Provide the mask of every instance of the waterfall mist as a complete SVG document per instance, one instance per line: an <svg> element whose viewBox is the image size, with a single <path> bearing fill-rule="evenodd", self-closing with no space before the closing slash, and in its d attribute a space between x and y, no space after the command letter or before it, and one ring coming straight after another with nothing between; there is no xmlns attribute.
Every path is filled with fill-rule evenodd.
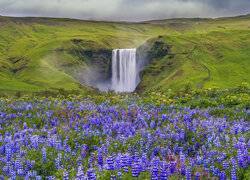
<svg viewBox="0 0 250 180"><path fill-rule="evenodd" d="M104 74L98 71L96 68L90 66L86 68L82 71L81 82L82 82L88 86L90 86L99 89L101 91L107 91L111 89L111 84L110 79L106 79L106 77L104 77Z"/></svg>

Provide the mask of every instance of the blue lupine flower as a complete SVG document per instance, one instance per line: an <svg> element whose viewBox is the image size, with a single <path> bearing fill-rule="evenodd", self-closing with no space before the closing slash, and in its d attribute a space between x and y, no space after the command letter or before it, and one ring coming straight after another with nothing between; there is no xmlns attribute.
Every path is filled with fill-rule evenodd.
<svg viewBox="0 0 250 180"><path fill-rule="evenodd" d="M229 165L227 160L226 160L224 161L223 162L223 168L224 170L229 169Z"/></svg>
<svg viewBox="0 0 250 180"><path fill-rule="evenodd" d="M64 171L63 174L63 180L69 180L69 176L67 171Z"/></svg>
<svg viewBox="0 0 250 180"><path fill-rule="evenodd" d="M129 172L128 167L127 166L123 168L123 171L127 173Z"/></svg>
<svg viewBox="0 0 250 180"><path fill-rule="evenodd" d="M231 172L231 179L233 180L237 180L237 175L236 177L235 169L232 169Z"/></svg>
<svg viewBox="0 0 250 180"><path fill-rule="evenodd" d="M191 180L191 171L190 167L187 167L186 169L186 173L185 174L186 180Z"/></svg>
<svg viewBox="0 0 250 180"><path fill-rule="evenodd" d="M114 166L113 163L114 165L113 158L112 156L108 156L107 162L108 166L107 170L114 170Z"/></svg>
<svg viewBox="0 0 250 180"><path fill-rule="evenodd" d="M200 173L198 172L194 174L195 176L195 180L199 180L200 178Z"/></svg>
<svg viewBox="0 0 250 180"><path fill-rule="evenodd" d="M111 176L110 180L116 180L116 176L115 175L111 175Z"/></svg>
<svg viewBox="0 0 250 180"><path fill-rule="evenodd" d="M226 180L227 178L226 172L225 171L221 171L220 175L218 177L222 180Z"/></svg>

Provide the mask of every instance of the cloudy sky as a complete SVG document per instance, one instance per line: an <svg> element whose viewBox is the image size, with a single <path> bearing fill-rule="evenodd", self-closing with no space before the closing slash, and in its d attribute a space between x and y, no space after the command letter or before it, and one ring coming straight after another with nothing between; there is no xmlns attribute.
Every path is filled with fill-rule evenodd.
<svg viewBox="0 0 250 180"><path fill-rule="evenodd" d="M61 17L85 19L102 20L106 20L137 21L153 19L173 18L184 17L210 17L231 16L250 13L250 0L0 0L0 15L11 16L26 16Z"/></svg>

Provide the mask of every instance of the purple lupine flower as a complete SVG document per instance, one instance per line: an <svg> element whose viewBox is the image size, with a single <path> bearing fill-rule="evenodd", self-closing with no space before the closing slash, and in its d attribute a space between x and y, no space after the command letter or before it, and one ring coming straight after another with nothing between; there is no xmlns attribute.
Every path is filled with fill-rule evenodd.
<svg viewBox="0 0 250 180"><path fill-rule="evenodd" d="M226 172L225 171L221 171L220 175L218 177L222 180L226 180L227 178Z"/></svg>
<svg viewBox="0 0 250 180"><path fill-rule="evenodd" d="M190 167L187 167L186 170L185 177L186 175L186 180L191 180L191 171Z"/></svg>
<svg viewBox="0 0 250 180"><path fill-rule="evenodd" d="M233 180L237 180L237 176L235 171L236 170L232 168L231 173L231 179Z"/></svg>
<svg viewBox="0 0 250 180"><path fill-rule="evenodd" d="M114 166L113 157L112 156L108 156L107 161L107 166L108 164L107 170L114 170Z"/></svg>
<svg viewBox="0 0 250 180"><path fill-rule="evenodd" d="M25 123L27 122L23 123L23 129L26 130L27 128L27 123Z"/></svg>
<svg viewBox="0 0 250 180"><path fill-rule="evenodd" d="M172 174L176 172L175 171L176 161L172 161L170 164L170 170Z"/></svg>
<svg viewBox="0 0 250 180"><path fill-rule="evenodd" d="M36 176L36 180L42 180L42 177L40 176Z"/></svg>
<svg viewBox="0 0 250 180"><path fill-rule="evenodd" d="M116 180L116 175L111 175L110 178L110 180Z"/></svg>
<svg viewBox="0 0 250 180"><path fill-rule="evenodd" d="M132 166L132 177L138 177L140 173L139 170L138 165L135 163L133 163Z"/></svg>
<svg viewBox="0 0 250 180"><path fill-rule="evenodd" d="M95 154L93 153L91 153L91 156L89 160L88 159L88 164L89 168L92 168L93 163L95 159Z"/></svg>
<svg viewBox="0 0 250 180"><path fill-rule="evenodd" d="M127 166L123 168L123 171L127 173L129 172L128 167Z"/></svg>
<svg viewBox="0 0 250 180"><path fill-rule="evenodd" d="M63 174L63 180L69 180L69 175L67 171L64 171Z"/></svg>
<svg viewBox="0 0 250 180"><path fill-rule="evenodd" d="M229 165L227 160L226 160L224 161L223 162L223 168L224 170L229 169Z"/></svg>
<svg viewBox="0 0 250 180"><path fill-rule="evenodd" d="M61 153L59 153L57 158L56 159L56 169L60 169L61 161Z"/></svg>
<svg viewBox="0 0 250 180"><path fill-rule="evenodd" d="M238 169L236 160L232 157L231 157L230 161L232 165L232 169L237 170Z"/></svg>
<svg viewBox="0 0 250 180"><path fill-rule="evenodd" d="M122 178L123 174L120 172L119 171L117 175L118 179Z"/></svg>
<svg viewBox="0 0 250 180"><path fill-rule="evenodd" d="M181 168L181 175L183 175L183 177L186 173L186 168L184 164L183 164Z"/></svg>
<svg viewBox="0 0 250 180"><path fill-rule="evenodd" d="M31 164L32 169L35 165L35 160L32 160L31 163Z"/></svg>
<svg viewBox="0 0 250 180"><path fill-rule="evenodd" d="M199 180L200 178L200 173L198 172L194 174L195 176L195 180Z"/></svg>
<svg viewBox="0 0 250 180"><path fill-rule="evenodd" d="M76 175L78 179L82 179L84 176L83 168L80 164L80 166L78 166L77 175Z"/></svg>
<svg viewBox="0 0 250 180"><path fill-rule="evenodd" d="M19 177L23 177L24 175L23 169L23 165L21 163L18 168L17 173Z"/></svg>
<svg viewBox="0 0 250 180"><path fill-rule="evenodd" d="M160 173L160 178L163 179L167 179L167 173L165 168L161 168Z"/></svg>

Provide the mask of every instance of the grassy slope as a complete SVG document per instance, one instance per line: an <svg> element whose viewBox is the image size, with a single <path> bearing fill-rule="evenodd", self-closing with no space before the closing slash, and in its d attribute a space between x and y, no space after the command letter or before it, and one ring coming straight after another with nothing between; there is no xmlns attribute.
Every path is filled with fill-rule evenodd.
<svg viewBox="0 0 250 180"><path fill-rule="evenodd" d="M190 34L171 36L165 36L154 41L150 44L151 49L155 42L160 42L164 44L163 46L171 46L170 50L166 56L153 58L150 64L145 68L143 77L138 89L145 92L155 90L165 91L170 88L176 90L184 89L189 82L192 88L207 88L212 87L229 88L238 85L242 82L246 82L250 83L249 73L250 71L250 30L217 30L208 33L198 34Z"/></svg>
<svg viewBox="0 0 250 180"><path fill-rule="evenodd" d="M204 69L209 68L211 74L210 81L204 82L204 87L207 87L214 83L220 83L219 86L223 87L227 87L233 82L250 79L245 76L244 65L249 65L249 43L248 39L250 30L250 16L233 18L223 18L214 20L210 19L177 19L136 23L96 22L67 19L39 18L18 18L0 17L0 90L8 92L13 91L26 91L30 92L48 89L63 88L69 90L79 90L79 84L74 78L57 68L58 64L62 66L70 64L72 71L76 68L86 66L86 62L80 61L75 57L64 52L56 51L58 49L68 49L76 46L71 39L82 39L85 43L80 47L85 50L102 49L127 48L138 47L148 39L162 35L169 35L164 41L171 41L176 52L184 48L183 45L194 48L188 56L178 55L175 56L176 64L183 69L185 75L174 82L167 80L168 76L174 73L174 70L163 72L160 76L154 77L156 80L152 87L154 89L161 87L161 89L171 88L178 89L184 82L199 79L194 86L208 75ZM201 44L201 41L207 41L214 43L215 51L210 53L202 53L208 50ZM228 71L233 67L237 67L238 71L234 71L234 78L227 82L223 73ZM224 54L224 56L219 63L216 59L216 52ZM189 68L194 66L199 70L194 73L187 74ZM161 60L155 66L164 66L165 61ZM229 64L227 59L233 59ZM217 68L225 65L227 68ZM215 68L214 63L218 63ZM219 41L218 42L218 38L223 38ZM234 43L237 39L238 44ZM84 85L84 89L88 89Z"/></svg>

